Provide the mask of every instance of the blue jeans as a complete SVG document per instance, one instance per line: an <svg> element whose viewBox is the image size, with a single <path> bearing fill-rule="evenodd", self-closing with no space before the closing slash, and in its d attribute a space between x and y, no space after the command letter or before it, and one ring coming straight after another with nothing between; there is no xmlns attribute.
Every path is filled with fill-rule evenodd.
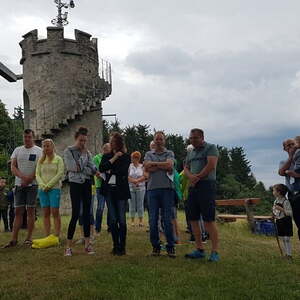
<svg viewBox="0 0 300 300"><path fill-rule="evenodd" d="M141 190L135 189L130 191L131 195L131 199L129 199L129 214L131 218L134 218L136 214L136 212L139 218L143 218L144 214L144 202L145 190Z"/></svg>
<svg viewBox="0 0 300 300"><path fill-rule="evenodd" d="M114 192L110 191L107 196L107 201L109 220L109 224L111 231L113 241L113 245L114 249L119 250L125 250L126 244L127 226L126 221L126 217L127 199L118 199Z"/></svg>
<svg viewBox="0 0 300 300"><path fill-rule="evenodd" d="M97 201L96 218L95 225L95 229L97 232L101 232L102 222L104 209L105 207L105 203L106 201L105 196L100 193L100 188L98 188L96 189Z"/></svg>
<svg viewBox="0 0 300 300"><path fill-rule="evenodd" d="M155 189L147 191L148 197L148 202L150 222L150 239L151 243L154 248L160 248L160 243L158 223L159 217L159 209L161 209L161 216L163 223L164 227L164 231L167 241L167 248L174 248L174 236L172 220L173 214L174 199L175 197L173 189Z"/></svg>

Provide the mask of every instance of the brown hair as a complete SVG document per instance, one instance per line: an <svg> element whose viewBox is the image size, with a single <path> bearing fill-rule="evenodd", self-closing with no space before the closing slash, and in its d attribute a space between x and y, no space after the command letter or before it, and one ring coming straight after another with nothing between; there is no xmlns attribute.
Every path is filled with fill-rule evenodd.
<svg viewBox="0 0 300 300"><path fill-rule="evenodd" d="M273 186L273 190L276 190L281 196L285 196L287 194L288 190L287 186L283 184L277 184Z"/></svg>
<svg viewBox="0 0 300 300"><path fill-rule="evenodd" d="M166 138L165 133L162 131L157 131L154 133L154 137L155 137L160 134L161 135L165 138Z"/></svg>
<svg viewBox="0 0 300 300"><path fill-rule="evenodd" d="M198 134L202 137L204 137L204 131L202 129L196 128L192 128L194 129L191 129L190 133L193 134L194 133Z"/></svg>
<svg viewBox="0 0 300 300"><path fill-rule="evenodd" d="M74 136L76 140L80 135L82 135L87 136L88 134L88 129L85 127L79 127L77 131L76 131Z"/></svg>
<svg viewBox="0 0 300 300"><path fill-rule="evenodd" d="M118 132L114 132L112 133L111 134L111 139L114 139L116 145L116 149L112 149L110 150L114 150L118 152L120 152L118 151L125 153L126 151L125 143L124 140L123 136L119 133Z"/></svg>
<svg viewBox="0 0 300 300"><path fill-rule="evenodd" d="M33 130L31 129L25 129L23 132L23 134L30 134L31 133L34 138L35 136L35 134Z"/></svg>

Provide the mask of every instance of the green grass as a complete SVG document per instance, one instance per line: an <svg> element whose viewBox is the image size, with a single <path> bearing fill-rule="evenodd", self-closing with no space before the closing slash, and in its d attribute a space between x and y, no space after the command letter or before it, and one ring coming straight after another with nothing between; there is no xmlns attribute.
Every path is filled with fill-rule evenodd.
<svg viewBox="0 0 300 300"><path fill-rule="evenodd" d="M111 249L111 237L105 230L94 245L97 252L95 256L88 256L83 253L82 245L74 247L74 257L63 257L64 246L39 250L33 250L22 246L12 249L0 249L0 299L151 299L223 299L300 299L300 268L299 243L294 236L293 243L293 251L294 261L290 262L280 257L275 238L253 235L248 230L245 222L241 222L219 225L220 235L220 252L222 260L218 263L209 263L205 261L192 261L184 259L184 254L193 249L193 245L188 243L177 247L177 259L172 259L165 257L146 257L152 251L145 229L129 228L128 237L128 255L123 257L114 257L109 254ZM39 218L34 236L39 237L43 236L41 220ZM10 234L0 232L0 246L9 240ZM63 231L65 234L69 218L63 217ZM180 214L181 228L185 228L182 214ZM182 239L187 240L188 236L182 231ZM25 237L25 232L21 232L20 241Z"/></svg>

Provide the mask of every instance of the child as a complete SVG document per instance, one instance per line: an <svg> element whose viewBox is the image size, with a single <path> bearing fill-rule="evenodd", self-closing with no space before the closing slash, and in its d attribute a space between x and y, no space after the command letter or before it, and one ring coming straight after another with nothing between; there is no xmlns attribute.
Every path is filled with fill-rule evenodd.
<svg viewBox="0 0 300 300"><path fill-rule="evenodd" d="M8 203L6 185L6 179L0 177L0 221L2 217L2 219L4 224L4 228L5 232L7 232L9 231L8 222L8 218L7 214L8 210Z"/></svg>
<svg viewBox="0 0 300 300"><path fill-rule="evenodd" d="M273 214L276 221L276 224L278 236L283 242L285 254L288 259L292 259L291 248L291 236L293 236L292 212L291 204L286 196L288 189L285 185L281 184L277 184L273 186L273 194L276 198L273 205Z"/></svg>

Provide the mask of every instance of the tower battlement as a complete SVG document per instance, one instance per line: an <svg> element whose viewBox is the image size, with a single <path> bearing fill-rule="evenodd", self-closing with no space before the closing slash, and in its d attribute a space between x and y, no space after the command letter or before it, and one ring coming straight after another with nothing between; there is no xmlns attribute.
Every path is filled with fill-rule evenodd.
<svg viewBox="0 0 300 300"><path fill-rule="evenodd" d="M75 39L64 38L64 28L56 27L47 27L47 39L38 39L38 30L36 29L29 32L23 35L23 40L19 43L22 49L22 57L20 62L22 65L29 56L36 56L51 55L55 53L66 55L82 56L86 56L90 59L98 63L98 58L97 39L92 37L90 34L77 29L74 30L75 34Z"/></svg>

